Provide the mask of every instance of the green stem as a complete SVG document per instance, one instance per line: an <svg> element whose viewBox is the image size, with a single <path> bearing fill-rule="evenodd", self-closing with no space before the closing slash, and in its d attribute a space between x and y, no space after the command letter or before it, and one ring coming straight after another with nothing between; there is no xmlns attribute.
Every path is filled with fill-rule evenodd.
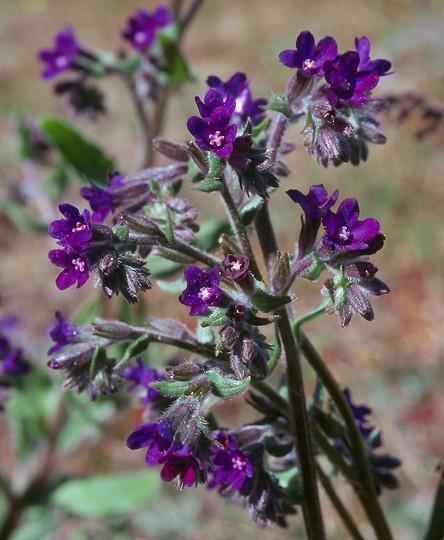
<svg viewBox="0 0 444 540"><path fill-rule="evenodd" d="M317 468L318 476L323 487L333 506L347 528L351 536L355 540L365 540L363 536L360 534L359 530L352 517L341 501L328 477L324 472L318 463Z"/></svg>
<svg viewBox="0 0 444 540"><path fill-rule="evenodd" d="M315 319L322 315L325 311L325 309L329 302L328 300L325 300L317 307L311 311L306 313L300 317L292 321L292 328L295 335L299 341L300 335L300 329L302 325Z"/></svg>
<svg viewBox="0 0 444 540"><path fill-rule="evenodd" d="M237 208L233 200L228 186L226 181L224 181L224 189L220 192L228 214L231 227L235 235L237 243L244 253L248 256L250 263L250 269L253 274L258 280L262 280L261 276L248 235L246 228L241 221Z"/></svg>
<svg viewBox="0 0 444 540"><path fill-rule="evenodd" d="M306 358L324 385L334 402L345 423L353 450L353 454L360 479L361 489L354 485L356 491L362 502L370 522L374 529L379 540L394 540L379 502L378 497L373 482L367 455L358 427L356 425L353 415L343 395L341 389L316 350L306 336L300 331L299 344Z"/></svg>

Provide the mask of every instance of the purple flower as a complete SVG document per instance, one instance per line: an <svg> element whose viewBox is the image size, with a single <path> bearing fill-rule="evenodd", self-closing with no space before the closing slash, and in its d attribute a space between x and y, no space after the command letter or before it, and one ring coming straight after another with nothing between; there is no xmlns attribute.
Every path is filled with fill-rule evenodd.
<svg viewBox="0 0 444 540"><path fill-rule="evenodd" d="M106 218L114 209L114 197L108 189L103 189L96 185L90 180L90 187L82 187L80 191L81 196L88 201L93 212L92 217L92 221L102 223Z"/></svg>
<svg viewBox="0 0 444 540"><path fill-rule="evenodd" d="M361 433L364 439L368 438L369 434L374 431L374 427L365 427L365 425L368 421L367 417L372 413L372 409L364 405L356 405L352 402L351 398L351 394L349 388L345 388L342 393L350 408L354 418L355 422Z"/></svg>
<svg viewBox="0 0 444 540"><path fill-rule="evenodd" d="M42 79L50 79L63 72L69 70L72 66L75 58L80 51L80 48L73 31L72 27L67 27L66 29L56 34L54 40L54 49L44 49L39 52L39 57L41 61L47 65L41 74Z"/></svg>
<svg viewBox="0 0 444 540"><path fill-rule="evenodd" d="M323 244L335 250L363 250L369 248L374 240L380 235L380 225L378 221L372 218L367 218L361 221L359 219L359 206L357 200L353 198L348 198L341 202L336 213L331 212L322 220L325 230L325 234L323 238Z"/></svg>
<svg viewBox="0 0 444 540"><path fill-rule="evenodd" d="M77 281L77 288L79 288L85 284L88 279L90 270L91 270L89 260L86 255L79 250L68 247L64 249L52 250L48 253L49 261L56 266L63 268L56 280L56 285L60 290L64 290L75 284Z"/></svg>
<svg viewBox="0 0 444 540"><path fill-rule="evenodd" d="M151 466L156 465L161 461L158 461L169 452L173 445L173 440L174 436L171 424L170 422L160 421L154 423L138 425L134 432L130 434L126 441L127 447L132 450L147 447L147 451L145 459L147 465Z"/></svg>
<svg viewBox="0 0 444 540"><path fill-rule="evenodd" d="M12 348L9 352L4 358L0 358L0 375L8 375L12 376L23 375L27 374L30 370L30 365L23 359L22 354L22 350L19 348Z"/></svg>
<svg viewBox="0 0 444 540"><path fill-rule="evenodd" d="M220 92L211 88L207 93L203 102L197 97L196 102L202 117L193 116L188 119L187 123L187 127L191 134L195 137L197 145L201 148L205 150L214 152L218 157L225 158L230 156L233 151L233 142L237 133L237 128L235 123L230 124L235 105L234 100L229 97L225 100Z"/></svg>
<svg viewBox="0 0 444 540"><path fill-rule="evenodd" d="M163 481L170 481L178 477L178 482L180 486L190 487L197 484L205 473L205 468L203 462L195 456L188 446L185 443L184 445L174 448L159 458L158 463L164 465L161 471L160 476Z"/></svg>
<svg viewBox="0 0 444 540"><path fill-rule="evenodd" d="M72 342L72 338L79 335L79 325L73 324L65 320L58 310L55 315L57 322L50 332L50 337L56 343L48 351L48 355L53 354Z"/></svg>
<svg viewBox="0 0 444 540"><path fill-rule="evenodd" d="M152 382L164 380L159 371L144 363L140 357L136 358L137 366L128 366L123 369L122 376L125 379L132 382L128 387L128 391L132 391L139 386L146 390L146 395L141 400L142 404L147 404L160 395L160 393L155 389L148 386Z"/></svg>
<svg viewBox="0 0 444 540"><path fill-rule="evenodd" d="M190 315L200 315L204 313L209 306L217 306L222 300L223 296L223 292L219 287L220 279L218 267L211 269L206 272L201 270L196 266L190 266L185 269L184 274L187 284L186 288L179 297L180 303L190 307Z"/></svg>
<svg viewBox="0 0 444 540"><path fill-rule="evenodd" d="M236 72L228 81L224 82L216 76L209 76L206 82L212 88L219 90L224 97L229 96L235 100L235 111L232 119L239 125L250 119L253 126L258 124L265 118L265 113L262 108L267 104L267 100L262 98L253 101L250 87L245 74L241 72Z"/></svg>
<svg viewBox="0 0 444 540"><path fill-rule="evenodd" d="M379 75L374 71L358 71L360 60L359 53L350 51L338 57L333 61L325 61L324 68L325 77L330 86L327 92L327 97L331 105L339 108L347 104L354 106L359 106L369 101L369 92L376 86L379 81Z"/></svg>
<svg viewBox="0 0 444 540"><path fill-rule="evenodd" d="M208 485L209 488L219 486L220 492L230 489L234 491L240 489L247 478L253 477L253 465L247 455L239 449L236 437L224 431L212 432L212 436L221 446L212 446L213 455L211 461L213 467L212 472L213 476Z"/></svg>
<svg viewBox="0 0 444 540"><path fill-rule="evenodd" d="M300 73L308 78L317 77L322 77L324 74L323 66L326 61L333 61L337 55L337 45L335 40L329 36L322 38L316 46L313 35L308 31L302 31L299 35L296 41L296 50L286 50L280 53L279 58L280 62L284 65L291 68L298 68Z"/></svg>
<svg viewBox="0 0 444 540"><path fill-rule="evenodd" d="M287 190L286 192L292 200L301 206L306 216L314 220L320 220L328 215L330 209L336 202L339 193L337 189L330 197L327 191L322 184L311 186L308 194L304 195L301 191L294 189Z"/></svg>
<svg viewBox="0 0 444 540"><path fill-rule="evenodd" d="M241 280L248 276L249 270L249 259L247 255L240 253L242 254L228 254L222 262L222 264L225 274L228 279L237 280Z"/></svg>
<svg viewBox="0 0 444 540"><path fill-rule="evenodd" d="M128 21L128 28L121 34L125 39L130 42L133 48L139 52L143 52L147 49L154 43L156 36L158 30L165 27L173 22L174 18L166 6L158 6L156 10L150 13L142 9L137 10L133 16Z"/></svg>
<svg viewBox="0 0 444 540"><path fill-rule="evenodd" d="M83 246L92 238L93 233L90 221L90 214L88 210L84 210L81 214L75 206L66 203L59 205L59 209L65 219L56 220L51 223L48 228L48 232L50 236L59 240L59 244L65 247L76 248Z"/></svg>
<svg viewBox="0 0 444 540"><path fill-rule="evenodd" d="M383 59L371 60L369 55L370 51L370 42L366 36L362 36L361 38L355 38L355 43L356 51L359 55L360 60L359 65L359 71L371 71L375 72L380 76L387 75L391 67L391 62L387 60Z"/></svg>

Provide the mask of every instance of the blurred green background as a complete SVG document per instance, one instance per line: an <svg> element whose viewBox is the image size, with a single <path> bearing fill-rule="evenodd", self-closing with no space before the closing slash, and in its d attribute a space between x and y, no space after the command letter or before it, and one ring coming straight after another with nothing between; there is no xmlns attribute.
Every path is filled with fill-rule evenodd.
<svg viewBox="0 0 444 540"><path fill-rule="evenodd" d="M443 126L425 140L417 141L413 135L422 122L416 117L398 127L384 119L382 128L389 140L385 146L371 146L367 164L321 169L302 147L299 125L292 127L290 137L299 147L286 161L293 171L270 203L282 249L291 250L299 228L299 212L283 191L293 187L306 191L311 184L323 183L329 191L339 187L341 198L355 196L360 203L362 217L377 217L387 238L385 248L373 258L381 279L389 285L392 293L373 302L377 318L372 322L354 319L348 329L341 329L334 315L312 323L306 330L341 383L352 388L356 403L368 403L374 410L374 423L382 428L386 450L402 459L401 490L382 496L397 539L417 540L429 510L437 480L436 468L444 458L444 326L444 249ZM328 34L336 38L341 51L353 49L355 37L366 35L372 43L372 57L392 60L394 73L380 81L375 97L411 91L425 93L433 103L444 104L444 6L441 0L338 0L334 2L277 0L206 1L182 43L196 78L173 96L168 112L165 135L179 141L190 138L185 126L186 118L195 112L194 96L204 94L206 76L213 74L226 81L236 70L246 72L256 98L283 92L290 72L276 61L280 50L292 48L299 32L309 28L317 40ZM36 206L36 210L47 223L57 216L56 208L39 205L39 174L31 163L19 163L16 124L22 116L50 113L68 117L63 103L52 94L51 83L40 80L36 50L51 46L53 33L72 24L81 43L113 51L126 46L119 37L129 15L140 6L150 11L157 3L114 0L1 0L0 9L0 175L8 186L18 186ZM33 361L44 366L48 341L45 336L57 308L68 317L86 296L101 293L88 284L81 290L58 291L53 283L58 271L47 262L47 251L55 246L49 238L34 236L19 230L1 213L0 258L1 314L18 313L25 331L22 345L30 350ZM242 510L201 488L180 493L166 487L164 496L144 510L139 538L204 540L260 537L264 539L304 538L276 528L257 532ZM105 80L103 86L110 114L93 123L83 119L72 120L83 132L100 143L114 157L122 174L136 173L135 152L138 142L137 124L131 104L119 81ZM124 417L107 436L107 444L76 455L73 471L91 472L134 468L143 461L125 448L124 439L138 420L138 416ZM320 284L303 283L297 286L297 312L317 304ZM67 539L80 530L75 519L66 521L65 530L47 538ZM346 539L344 530L328 519L329 539ZM92 528L94 538L107 538L100 522L90 522L84 526ZM209 215L206 196L185 191ZM159 306L160 292L153 290L147 300L148 306ZM351 510L355 504L352 494L345 486L343 493ZM11 461L4 439L0 446L6 465ZM155 313L164 317L172 305L165 304ZM71 203L80 201L73 191Z"/></svg>

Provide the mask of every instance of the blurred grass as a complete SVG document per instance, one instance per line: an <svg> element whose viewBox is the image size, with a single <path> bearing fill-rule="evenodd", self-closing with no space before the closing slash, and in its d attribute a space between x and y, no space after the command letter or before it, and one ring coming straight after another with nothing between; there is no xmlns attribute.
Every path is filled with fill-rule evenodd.
<svg viewBox="0 0 444 540"><path fill-rule="evenodd" d="M330 190L338 187L342 198L353 196L360 201L361 215L377 217L387 238L385 249L374 258L380 275L393 291L375 302L376 321L353 320L351 327L340 331L334 316L312 323L308 332L343 385L353 387L355 399L370 404L383 431L386 448L403 460L400 491L384 496L384 505L391 508L397 538L416 540L419 536L417 525L425 521L436 477L433 469L444 456L444 441L441 427L444 423L444 402L440 397L444 389L443 224L444 128L420 143L413 138L415 121L401 127L383 125L389 141L382 147L371 146L368 162L357 168L347 165L322 170L303 149L299 137L299 125L292 128L291 135L299 149L287 160L293 172L270 203L283 249L291 250L298 230L299 212L283 192L290 187L306 191L311 184L322 182ZM236 71L246 71L256 97L283 91L289 72L276 61L279 51L292 47L300 30L310 29L317 39L325 35L334 35L341 50L352 49L354 36L367 35L373 44L372 57L388 58L393 62L394 74L381 81L376 95L416 90L444 103L444 67L442 45L444 38L444 9L441 0L392 0L319 2L246 0L239 2L233 0L224 2L207 1L183 44L197 78L178 93L169 107L166 135L180 141L189 137L185 127L186 117L195 113L194 96L204 94L206 76L216 74L224 80ZM53 34L67 24L73 25L79 40L99 48L116 50L125 44L118 38L128 16L138 7L152 9L156 3L112 0L66 2L62 0L2 0L0 27L0 115L0 171L3 178L32 186L37 177L31 167L23 168L18 166L15 124L22 115L52 113L67 117L62 103L52 94L51 85L40 80L36 51L51 44ZM48 265L46 253L53 245L46 237L36 239L16 230L4 217L0 221L2 313L19 313L27 332L25 343L32 348L36 362L45 363L44 355L33 344L51 324L55 308L67 315L92 291L89 285L81 290L57 291L52 281L57 271ZM162 513L163 501L145 516L148 538L183 538L189 540L252 538L258 533L246 523L245 512L206 494L202 503L198 493L177 494L167 491L165 508L173 497L176 515L192 516L190 528L180 534L181 520L170 530L169 514L149 525L156 511ZM134 173L134 149L138 143L137 127L130 101L117 81L103 82L110 114L94 124L81 120L74 121L89 136L96 139L116 160L122 173ZM128 459L136 467L141 457L128 456L121 444L130 427L126 418L112 436L111 450L102 457L107 464ZM301 310L317 302L319 284L303 284L297 289ZM288 537L287 532L268 530L260 533L264 540ZM344 531L330 526L329 538L344 539ZM159 293L153 290L147 302L159 307ZM191 194L196 204L202 205L202 194ZM348 502L354 510L353 496L345 489ZM168 305L160 307L163 317L169 309Z"/></svg>

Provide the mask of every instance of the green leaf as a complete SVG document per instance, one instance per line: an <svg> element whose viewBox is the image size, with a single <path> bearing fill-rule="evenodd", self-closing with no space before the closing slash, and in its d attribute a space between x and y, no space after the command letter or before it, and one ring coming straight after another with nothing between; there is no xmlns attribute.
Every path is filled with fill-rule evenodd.
<svg viewBox="0 0 444 540"><path fill-rule="evenodd" d="M63 156L63 158L75 168L82 179L85 176L98 183L104 185L106 181L108 173L114 170L115 166L113 160L109 157L94 143L89 140L67 122L56 117L50 116L41 117L39 124L42 129Z"/></svg>
<svg viewBox="0 0 444 540"><path fill-rule="evenodd" d="M99 476L82 479L71 479L60 485L52 494L51 503L64 509L75 516L86 517L95 517L112 516L116 514L126 514L132 512L145 505L156 493L160 481L157 471L149 470L132 473Z"/></svg>
<svg viewBox="0 0 444 540"><path fill-rule="evenodd" d="M273 311L285 305L294 299L289 295L279 296L271 295L261 288L257 288L254 292L250 299L253 305L259 310L264 312L268 312Z"/></svg>
<svg viewBox="0 0 444 540"><path fill-rule="evenodd" d="M42 233L47 233L48 225L42 221L29 214L23 205L0 197L0 209L17 228L26 231L32 231Z"/></svg>
<svg viewBox="0 0 444 540"><path fill-rule="evenodd" d="M241 209L240 212L240 216L242 223L246 226L252 223L257 213L264 203L264 199L255 194Z"/></svg>
<svg viewBox="0 0 444 540"><path fill-rule="evenodd" d="M157 382L152 382L149 386L155 389L161 393L167 396L173 397L177 397L182 396L187 389L188 389L189 383L185 381L159 381Z"/></svg>
<svg viewBox="0 0 444 540"><path fill-rule="evenodd" d="M212 152L208 152L208 157L210 168L208 174L208 178L219 178L226 166L226 161L224 158L220 158Z"/></svg>
<svg viewBox="0 0 444 540"><path fill-rule="evenodd" d="M212 387L213 394L218 397L229 398L244 393L247 389L250 383L251 378L249 377L242 380L238 380L216 371L209 371L205 374Z"/></svg>
<svg viewBox="0 0 444 540"><path fill-rule="evenodd" d="M148 347L151 340L151 337L147 334L143 334L129 345L126 350L120 362L123 365L129 361L132 358L140 354L145 351Z"/></svg>
<svg viewBox="0 0 444 540"><path fill-rule="evenodd" d="M202 319L201 324L202 327L217 326L223 325L228 321L228 317L226 315L226 309L222 308L210 308L210 314Z"/></svg>
<svg viewBox="0 0 444 540"><path fill-rule="evenodd" d="M225 233L226 234L230 232L230 227L228 223L217 218L205 221L201 224L200 229L195 238L195 242L198 247L206 251L210 251L217 246L220 236Z"/></svg>
<svg viewBox="0 0 444 540"><path fill-rule="evenodd" d="M273 94L271 98L266 106L264 106L264 109L279 112L283 114L288 118L292 118L292 113L291 109L288 104L286 97L283 95L277 94Z"/></svg>
<svg viewBox="0 0 444 540"><path fill-rule="evenodd" d="M208 178L201 181L196 184L194 189L195 189L202 192L208 193L220 191L222 190L222 184L220 180L213 178Z"/></svg>
<svg viewBox="0 0 444 540"><path fill-rule="evenodd" d="M163 33L159 33L158 38L163 50L164 55L167 61L168 81L170 85L177 85L187 80L191 79L191 73L185 60L181 54L176 43L169 37Z"/></svg>

